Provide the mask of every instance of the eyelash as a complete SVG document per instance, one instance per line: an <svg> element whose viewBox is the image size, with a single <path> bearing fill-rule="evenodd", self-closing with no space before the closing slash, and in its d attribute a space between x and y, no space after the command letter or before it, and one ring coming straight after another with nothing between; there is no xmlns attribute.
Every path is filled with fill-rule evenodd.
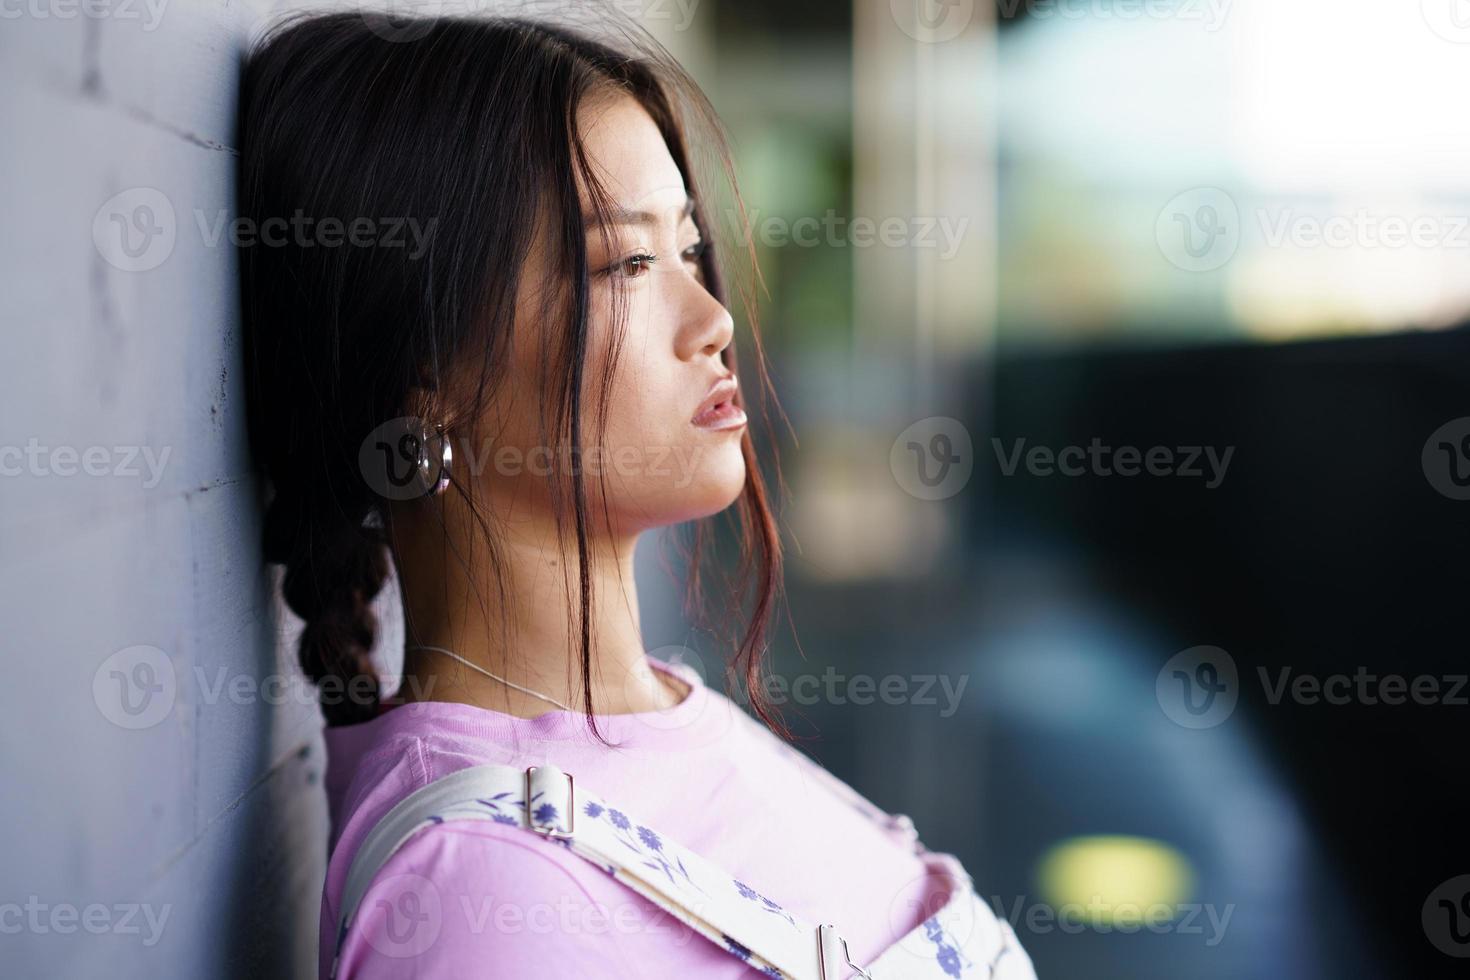
<svg viewBox="0 0 1470 980"><path fill-rule="evenodd" d="M624 278L637 278L643 274L647 266L651 266L659 260L658 256L650 252L645 251L632 254L620 259L603 271L607 274ZM684 250L681 254L684 260L698 263L707 250L708 244L704 241L700 241ZM645 268L639 272L631 273L624 271L628 264L635 261L643 264Z"/></svg>

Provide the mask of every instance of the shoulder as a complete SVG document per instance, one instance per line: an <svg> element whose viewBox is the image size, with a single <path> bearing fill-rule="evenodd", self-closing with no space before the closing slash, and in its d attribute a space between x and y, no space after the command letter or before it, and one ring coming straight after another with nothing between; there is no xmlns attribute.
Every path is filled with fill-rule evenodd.
<svg viewBox="0 0 1470 980"><path fill-rule="evenodd" d="M375 873L340 947L339 978L474 975L493 962L497 978L596 975L636 978L618 930L605 925L600 918L615 911L637 923L645 908L627 908L633 895L608 874L558 843L533 834L508 817L506 822L451 819L416 831ZM358 851L382 819L399 802L443 776L486 759L456 750L456 742L435 737L433 727L417 723L411 731L380 732L367 749L349 760L357 767L341 804L342 829L330 859L323 905L323 970L329 969L347 879Z"/></svg>
<svg viewBox="0 0 1470 980"><path fill-rule="evenodd" d="M483 821L449 821L419 832L379 869L342 946L340 978L468 975L493 963L495 976L508 978L587 975L634 978L639 975L623 937L687 926L659 921L665 914L565 847L517 827Z"/></svg>

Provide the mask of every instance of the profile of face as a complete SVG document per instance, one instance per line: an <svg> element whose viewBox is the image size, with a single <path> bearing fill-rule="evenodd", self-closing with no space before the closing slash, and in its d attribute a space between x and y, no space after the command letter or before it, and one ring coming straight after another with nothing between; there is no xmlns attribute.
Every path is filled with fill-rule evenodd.
<svg viewBox="0 0 1470 980"><path fill-rule="evenodd" d="M619 536L707 516L727 508L742 493L747 473L741 445L746 423L734 372L723 359L733 335L732 316L704 285L699 262L704 247L682 174L651 115L630 95L605 93L588 97L578 109L577 123L587 160L610 205L610 222L601 223L580 176L590 288L588 353L582 388L582 469L588 496L588 514L596 528ZM542 430L543 356L558 369L560 326L543 320L568 287L547 271L545 228L538 228L521 277L507 370L475 432L475 444L493 464L476 469L477 489L513 509L551 507L548 468L569 465L564 446L546 446ZM599 445L595 420L604 421Z"/></svg>

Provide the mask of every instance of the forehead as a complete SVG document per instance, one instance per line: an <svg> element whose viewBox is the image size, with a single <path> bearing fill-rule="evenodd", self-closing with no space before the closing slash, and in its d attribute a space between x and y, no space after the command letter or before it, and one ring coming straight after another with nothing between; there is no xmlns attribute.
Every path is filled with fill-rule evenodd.
<svg viewBox="0 0 1470 980"><path fill-rule="evenodd" d="M588 163L614 204L623 210L681 211L687 196L683 178L654 120L636 99L623 93L591 96L579 107L577 121Z"/></svg>

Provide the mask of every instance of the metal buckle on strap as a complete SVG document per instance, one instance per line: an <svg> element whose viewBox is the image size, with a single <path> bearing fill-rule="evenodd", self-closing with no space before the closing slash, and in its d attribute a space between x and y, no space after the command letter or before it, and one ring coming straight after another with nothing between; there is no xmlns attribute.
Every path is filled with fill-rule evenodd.
<svg viewBox="0 0 1470 980"><path fill-rule="evenodd" d="M873 980L866 969L855 963L851 958L847 942L837 931L834 924L822 924L818 928L819 967L821 980L839 980L838 968L845 962L848 967L857 971L857 975L865 980Z"/></svg>
<svg viewBox="0 0 1470 980"><path fill-rule="evenodd" d="M568 840L573 839L575 828L575 796L573 776L551 765L545 768L565 776L567 782L566 807L565 809L567 829L563 831L555 824L543 825L536 820L531 802L533 794L533 775L540 767L532 766L525 770L525 803L528 828L546 838Z"/></svg>

